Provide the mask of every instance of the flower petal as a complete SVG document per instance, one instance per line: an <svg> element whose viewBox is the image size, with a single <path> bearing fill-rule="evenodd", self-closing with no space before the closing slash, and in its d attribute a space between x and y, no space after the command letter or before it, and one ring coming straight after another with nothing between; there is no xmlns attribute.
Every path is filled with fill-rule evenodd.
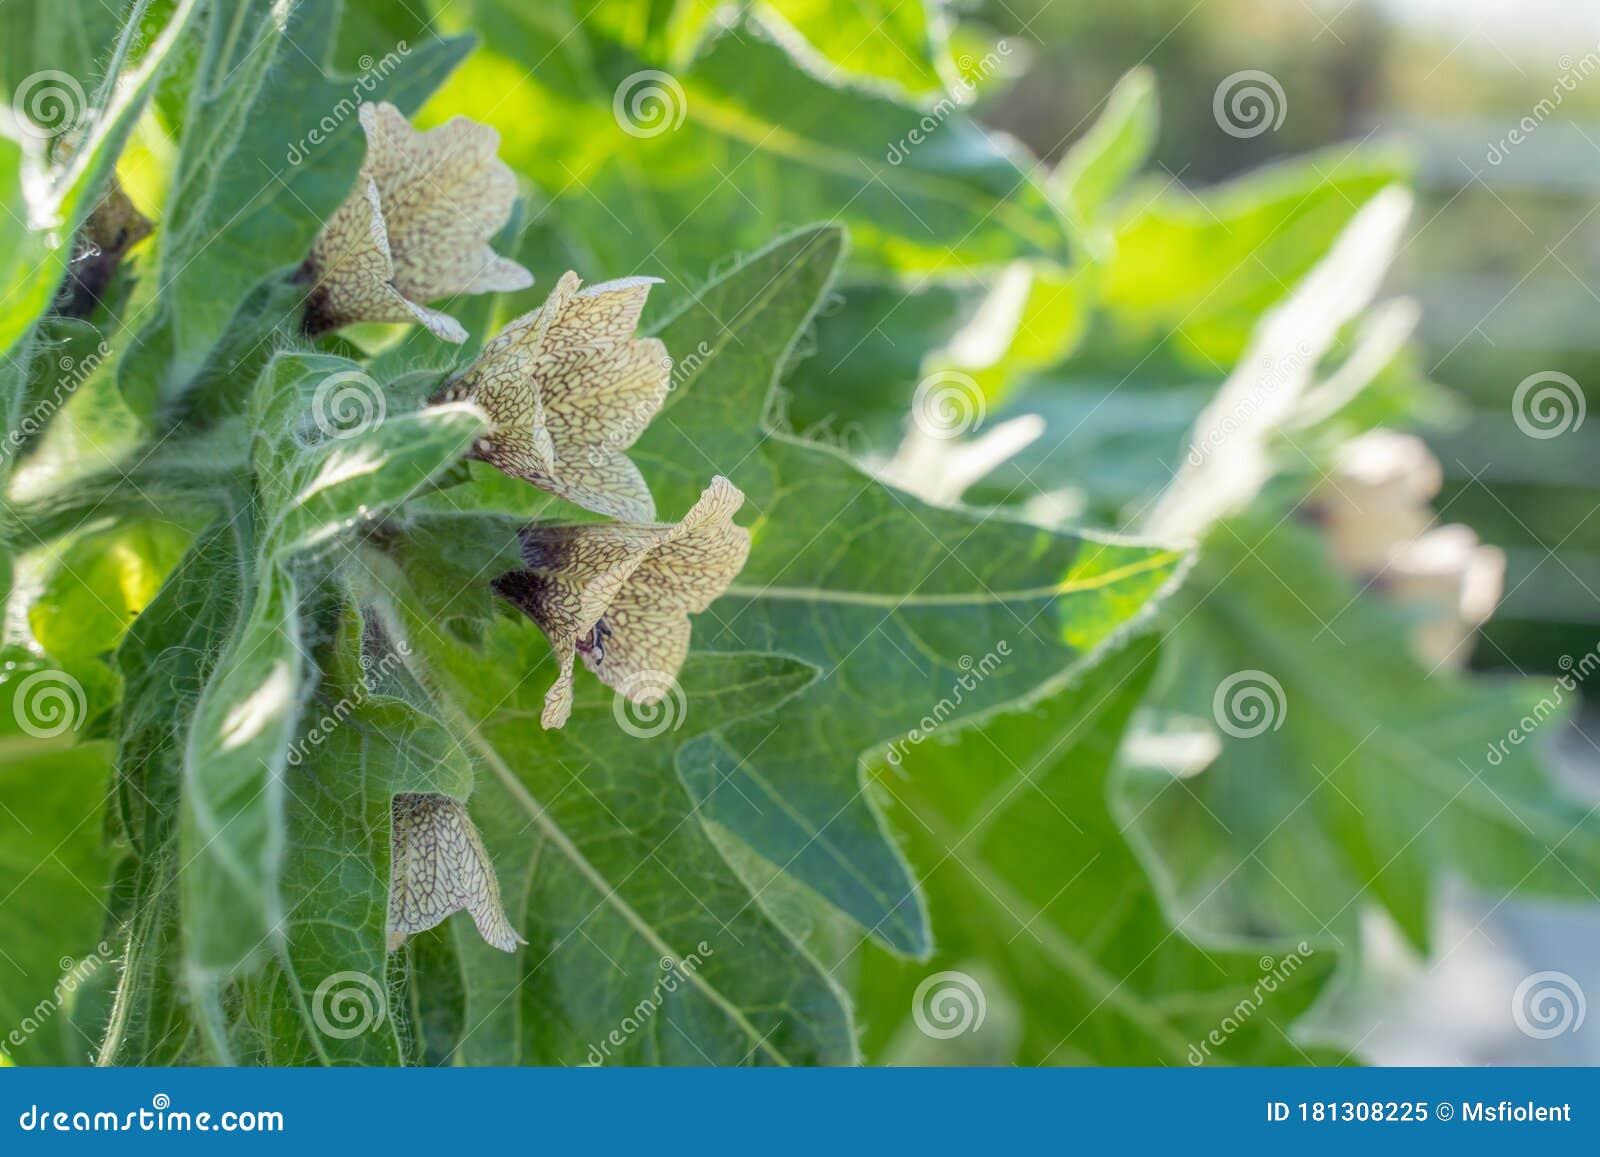
<svg viewBox="0 0 1600 1157"><path fill-rule="evenodd" d="M392 285L393 263L377 185L369 178L362 178L355 193L337 210L316 240L310 262L318 280L312 294L308 328L313 332L325 332L355 321L410 321L405 300Z"/></svg>
<svg viewBox="0 0 1600 1157"><path fill-rule="evenodd" d="M656 540L652 528L620 523L527 528L520 533L525 569L509 572L494 581L495 592L518 607L542 628L557 654L574 650L580 638L590 633Z"/></svg>
<svg viewBox="0 0 1600 1157"><path fill-rule="evenodd" d="M483 842L462 803L438 793L399 793L392 802L391 873L388 925L390 948L398 947L408 936L434 927L458 910L467 910L487 944L510 953L524 940L511 925L503 909L498 881Z"/></svg>
<svg viewBox="0 0 1600 1157"><path fill-rule="evenodd" d="M695 505L640 564L620 597L634 604L694 613L703 611L724 591L742 569L748 557L750 542L749 532L731 521L744 502L743 493L726 478L718 475L704 491Z"/></svg>
<svg viewBox="0 0 1600 1157"><path fill-rule="evenodd" d="M515 175L495 155L500 140L493 129L458 117L437 129L418 133L393 105L362 104L359 115L368 139L368 153L356 189L332 216L314 244L306 266L317 282L307 313L307 329L315 334L357 321L420 322L443 339L460 343L467 335L458 322L425 303L458 294L518 289L533 283L528 270L491 250L489 241L508 221L517 192Z"/></svg>
<svg viewBox="0 0 1600 1157"><path fill-rule="evenodd" d="M524 568L499 576L492 585L495 592L529 616L543 629L560 664L557 681L547 694L541 723L547 728L564 725L572 706L575 655L581 654L586 667L607 685L642 703L654 700L675 680L688 653L691 629L688 614L705 610L728 586L747 560L749 533L731 522L744 497L728 479L718 476L680 523L667 525L620 523L527 527L520 534Z"/></svg>
<svg viewBox="0 0 1600 1157"><path fill-rule="evenodd" d="M532 285L532 276L520 266L494 253L488 241L508 223L516 197L517 181L511 169L496 157L500 137L493 128L459 116L433 130L416 131L393 104L362 104L359 117L369 140L365 170L379 187L394 259L396 288L408 299L425 302L469 291L487 272L500 288L515 289Z"/></svg>
<svg viewBox="0 0 1600 1157"><path fill-rule="evenodd" d="M605 684L637 703L657 702L674 681L688 654L691 638L691 623L685 614L654 607L642 606L631 600L627 605L613 605L604 617L608 632L601 646L580 654L585 667Z"/></svg>
<svg viewBox="0 0 1600 1157"><path fill-rule="evenodd" d="M653 499L636 468L623 457L661 407L669 386L671 363L660 341L632 337L654 278L627 278L580 290L577 275L568 271L539 309L517 319L486 345L478 359L438 395L439 400L471 399L485 409L495 429L481 444L479 455L498 469L598 513L646 521L654 517Z"/></svg>

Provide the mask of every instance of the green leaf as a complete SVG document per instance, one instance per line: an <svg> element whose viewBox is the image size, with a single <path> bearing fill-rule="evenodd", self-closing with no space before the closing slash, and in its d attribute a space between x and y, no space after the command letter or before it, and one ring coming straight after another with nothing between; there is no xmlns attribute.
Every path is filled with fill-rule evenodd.
<svg viewBox="0 0 1600 1157"><path fill-rule="evenodd" d="M1154 78L1149 70L1141 67L1127 73L1107 98L1105 108L1089 131L1073 145L1050 178L1048 189L1077 221L1099 223L1105 210L1130 179L1145 165L1155 145L1159 126L1158 96Z"/></svg>
<svg viewBox="0 0 1600 1157"><path fill-rule="evenodd" d="M794 429L816 428L821 436L859 455L869 447L891 450L902 436L913 393L928 368L952 370L971 383L966 388L988 413L1009 400L1019 383L1062 362L1081 343L1097 307L1100 273L1093 263L1068 270L1043 261L1017 261L982 295L975 286L852 286L844 305L818 321L817 352L799 366L790 385L795 394L790 414ZM1102 260L1113 249L1106 207L1147 159L1157 131L1156 88L1148 72L1135 69L1111 95L1098 121L1071 149L1047 182L1047 192L1081 231L1088 230ZM1085 463L1071 455L1044 454L1053 468L1077 469ZM952 343L957 326L970 322L959 343Z"/></svg>
<svg viewBox="0 0 1600 1157"><path fill-rule="evenodd" d="M1137 372L1121 372L1073 363L1029 377L990 419L993 424L1026 415L1035 415L1045 423L1042 435L967 491L967 501L999 505L1023 504L1041 497L1095 525L1124 526L1130 517L1146 512L1149 503L1171 480L1175 463L1181 461L1190 429L1220 384L1154 358Z"/></svg>
<svg viewBox="0 0 1600 1157"><path fill-rule="evenodd" d="M709 818L742 838L764 858L805 882L895 949L919 957L927 952L931 938L917 888L860 789L861 754L919 729L936 710L943 721L966 719L1030 694L1040 683L1080 662L1160 596L1180 568L1180 552L1048 532L998 517L929 507L886 487L827 452L772 435L758 453L778 492L760 510L751 558L737 584L714 607L701 646L736 649L781 645L829 674L775 717L741 724L686 750L679 769ZM996 653L1004 658L976 687L961 690L972 665Z"/></svg>
<svg viewBox="0 0 1600 1157"><path fill-rule="evenodd" d="M999 416L1038 415L1044 434L978 486L974 496L1007 504L1043 495L1057 508L1075 503L1114 526L1134 517L1150 534L1185 539L1200 537L1207 523L1247 504L1277 473L1304 473L1340 441L1383 420L1403 420L1413 411L1418 375L1403 368L1416 308L1404 301L1372 306L1403 234L1410 198L1401 190L1389 188L1361 207L1298 284L1259 318L1231 376L1219 382L1220 370L1192 372L1181 349L1160 346L1147 350L1130 370L1103 348L1027 379Z"/></svg>
<svg viewBox="0 0 1600 1157"><path fill-rule="evenodd" d="M371 556L371 583L391 636L410 643L408 665L483 768L471 806L499 874L507 910L529 945L510 955L488 948L462 919L414 941L436 955L446 935L457 962L446 983L465 1000L460 1039L429 1040L428 1049L467 1064L558 1063L849 1063L855 1044L841 995L828 977L765 915L700 826L693 803L672 775L674 753L702 732L770 709L806 685L816 672L801 661L764 654L692 656L660 718L632 724L610 692L591 681L581 681L573 715L564 729L546 732L537 725L543 696L555 669L538 629L505 613L486 621L486 580L516 564L514 523L474 516L419 516L384 558ZM664 972L677 978L664 991Z"/></svg>
<svg viewBox="0 0 1600 1157"><path fill-rule="evenodd" d="M228 517L203 531L155 599L133 623L118 650L117 664L126 685L112 795L118 827L130 847L119 884L124 962L100 1057L107 1063L120 1065L194 1062L212 1057L205 1041L225 1038L225 1026L213 1022L202 1037L195 1020L215 1015L207 987L188 971L184 957L178 881L182 860L178 837L184 773L184 751L198 699L229 643L250 567L247 527Z"/></svg>
<svg viewBox="0 0 1600 1157"><path fill-rule="evenodd" d="M1427 943L1429 900L1446 872L1498 894L1519 891L1585 897L1600 865L1600 835L1588 810L1558 795L1538 754L1535 731L1573 697L1573 686L1529 680L1471 679L1421 669L1401 648L1407 626L1396 614L1340 578L1313 530L1277 524L1277 515L1259 511L1219 525L1206 541L1191 590L1173 606L1181 622L1156 702L1172 727L1215 726L1222 750L1210 767L1179 787L1168 774L1145 767L1130 783L1122 814L1136 820L1146 854L1169 889L1169 908L1193 914L1193 927L1213 936L1286 937L1350 944L1364 907L1380 904L1419 946Z"/></svg>
<svg viewBox="0 0 1600 1157"><path fill-rule="evenodd" d="M282 556L317 546L417 494L455 465L487 426L482 411L467 403L434 406L389 416L387 393L354 362L325 355L285 354L273 360L260 377L250 414L256 434L253 460L267 512L260 533L269 553Z"/></svg>
<svg viewBox="0 0 1600 1157"><path fill-rule="evenodd" d="M942 94L955 75L954 62L950 60L943 0L870 0L842 5L823 0L766 0L766 6L780 15L838 69L853 77L890 82L912 95Z"/></svg>
<svg viewBox="0 0 1600 1157"><path fill-rule="evenodd" d="M732 249L757 247L773 234L774 221L800 222L834 217L850 227L855 245L852 272L863 277L912 271L952 277L1028 254L1066 263L1072 256L1065 225L1045 194L1030 180L1018 149L977 125L952 104L941 117L875 92L831 84L794 56L759 19L727 29L705 46L689 71L672 76L620 48L586 25L565 28L549 11L508 4L486 5L488 52L477 53L429 109L435 117L457 112L486 118L502 129L507 160L549 192L564 229L580 238L592 267L619 274L637 270L680 280L708 270Z"/></svg>
<svg viewBox="0 0 1600 1157"><path fill-rule="evenodd" d="M286 852L280 879L285 909L282 948L261 975L242 983L244 1016L235 1030L236 1051L253 1063L288 1065L357 1063L395 1065L408 1061L410 1044L403 1004L391 997L390 956L386 948L391 806L396 791L432 791L464 798L472 789L472 767L459 743L440 724L406 702L382 693L389 662L368 669L358 668L325 681L306 714L308 725L293 745L286 777Z"/></svg>
<svg viewBox="0 0 1600 1157"><path fill-rule="evenodd" d="M905 750L897 767L878 766L875 779L927 892L939 940L939 953L926 964L912 964L875 951L865 957L859 990L869 1056L917 1037L916 1015L941 1029L928 976L947 971L967 974L991 1008L1008 991L1024 1010L1017 1039L991 1063L1136 1065L1328 1063L1330 1055L1292 1044L1291 1027L1333 971L1332 954L1289 944L1266 961L1259 951L1197 946L1172 927L1110 807L1111 771L1124 730L1157 665L1149 637L1125 645L1099 666L1022 711L996 714L956 736L935 738ZM954 1034L923 1041L923 1063L952 1063L967 1038ZM1002 1029L974 1023L969 1030L981 1039Z"/></svg>
<svg viewBox="0 0 1600 1157"><path fill-rule="evenodd" d="M1342 329L1365 315L1380 290L1399 247L1413 199L1405 191L1391 187L1363 206L1326 254L1282 302L1262 317L1240 364L1197 420L1190 443L1171 483L1145 521L1151 532L1187 539L1199 538L1212 522L1246 507L1276 472L1280 437L1291 440L1318 410L1336 412L1398 354L1415 323L1415 310L1407 306L1376 312L1365 336L1340 372L1313 389L1317 368L1336 346Z"/></svg>
<svg viewBox="0 0 1600 1157"><path fill-rule="evenodd" d="M764 420L776 375L793 359L827 295L844 257L845 235L837 227L813 226L779 239L694 292L692 300L653 331L676 360L671 389L660 413L630 452L649 480L658 510L687 510L713 472L748 466L743 478L729 473L750 498L773 489L752 452L765 436Z"/></svg>
<svg viewBox="0 0 1600 1157"><path fill-rule="evenodd" d="M924 954L930 938L916 886L861 789L860 762L863 752L903 735L944 699L976 655L1006 644L1014 656L965 699L958 719L1015 700L1091 652L1121 625L1138 616L1178 571L1179 553L1145 545L1101 542L969 512L930 508L874 480L833 451L768 431L759 421L776 374L824 295L842 243L837 230L816 227L785 238L697 293L695 301L658 331L670 350L711 349L675 386L662 415L634 448L663 509L684 508L696 481L713 472L729 475L745 492L753 516L751 557L735 587L711 609L696 636L697 646L733 651L784 648L828 674L774 717L739 724L686 749L678 768L706 815L904 953Z"/></svg>
<svg viewBox="0 0 1600 1157"><path fill-rule="evenodd" d="M74 1029L73 1012L79 989L97 972L117 967L113 952L100 942L107 915L104 893L111 862L102 838L107 752L101 744L65 748L61 742L0 733L0 881L0 1022L6 1026L0 1041L0 1053L15 1063L35 1065L83 1064L91 1057L95 1043ZM0 684L15 681L19 670L9 662ZM14 714L8 709L3 717L9 726Z"/></svg>
<svg viewBox="0 0 1600 1157"><path fill-rule="evenodd" d="M1193 363L1211 372L1232 365L1242 353L1258 319L1322 257L1359 208L1388 186L1405 181L1405 168L1394 159L1375 151L1359 151L1271 167L1197 196L1173 191L1146 200L1132 194L1129 203L1139 205L1115 225L1115 258L1107 268L1103 293L1115 347L1124 351L1170 341Z"/></svg>
<svg viewBox="0 0 1600 1157"><path fill-rule="evenodd" d="M335 70L330 60L340 6L338 0L218 0L211 9L205 46L183 123L182 144L160 234L152 286L159 290L155 315L140 333L138 349L123 366L121 382L139 410L172 403L187 388L242 306L264 280L298 266L325 221L350 190L365 149L355 110L361 101L388 100L408 112L418 106L468 50L467 40L434 40L409 51L387 72L375 68L360 76Z"/></svg>
<svg viewBox="0 0 1600 1157"><path fill-rule="evenodd" d="M982 295L976 286L852 285L816 319L816 348L798 361L783 382L788 395L782 427L812 440L833 443L857 457L872 449L892 450L899 440L929 353L946 345L978 306Z"/></svg>
<svg viewBox="0 0 1600 1157"><path fill-rule="evenodd" d="M184 553L192 534L181 524L136 520L81 537L64 551L29 612L29 624L35 640L51 654L62 659L88 658L115 649L132 619L147 606Z"/></svg>
<svg viewBox="0 0 1600 1157"><path fill-rule="evenodd" d="M57 91L75 101L81 92L86 98L105 74L107 48L115 42L122 23L118 9L125 5L91 3L65 4L52 0L17 0L0 8L0 90L10 105L27 78L47 69L67 73L77 88L58 86Z"/></svg>
<svg viewBox="0 0 1600 1157"><path fill-rule="evenodd" d="M70 115L89 124L67 160L54 169L45 154L50 132L60 133L52 121L40 127L8 120L0 132L0 283L0 295L8 304L0 319L0 355L6 359L0 370L0 401L7 431L19 429L22 389L34 351L26 339L41 316L46 312L66 271L72 239L94 205L169 56L195 13L198 0L182 0L134 67L103 89L110 94L105 107L89 111L69 87L62 93ZM47 104L52 115L64 106ZM130 38L138 29L128 29L123 35Z"/></svg>
<svg viewBox="0 0 1600 1157"><path fill-rule="evenodd" d="M199 697L183 760L182 884L187 968L212 984L271 948L284 914L276 885L283 855L283 772L306 687L296 582L285 569L271 563L251 577L257 584L232 641Z"/></svg>
<svg viewBox="0 0 1600 1157"><path fill-rule="evenodd" d="M189 969L216 987L223 977L279 948L286 914L278 884L286 849L285 770L301 707L317 681L308 668L303 602L320 580L312 562L312 582L300 583L307 565L295 557L385 513L453 466L484 427L483 415L470 405L457 404L386 417L384 395L353 363L323 355L286 354L275 359L263 373L252 399L256 509L249 521L254 558L245 609L230 645L199 698L184 760L183 906Z"/></svg>

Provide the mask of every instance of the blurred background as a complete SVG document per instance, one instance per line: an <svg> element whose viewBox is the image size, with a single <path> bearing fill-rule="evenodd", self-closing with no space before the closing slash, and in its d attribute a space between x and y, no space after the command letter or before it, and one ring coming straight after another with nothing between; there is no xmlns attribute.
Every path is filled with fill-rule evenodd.
<svg viewBox="0 0 1600 1157"><path fill-rule="evenodd" d="M1593 647L1600 629L1600 422L1593 419L1550 441L1526 438L1513 422L1512 393L1531 375L1559 371L1585 386L1600 378L1600 29L1600 6L1586 0L1141 0L1086 4L1044 0L994 0L981 11L996 28L1036 38L1059 67L1034 68L985 115L1047 157L1056 158L1083 132L1120 76L1141 62L1154 68L1163 110L1153 163L1174 188L1199 188L1290 156L1327 150L1335 159L1359 142L1395 141L1413 168L1420 201L1389 290L1419 299L1425 373L1467 403L1424 434L1445 470L1438 506L1448 521L1467 523L1507 554L1503 598L1479 637L1471 662L1477 668L1546 674ZM1600 921L1563 906L1486 900L1457 888L1441 919L1438 963L1425 971L1378 928L1374 972L1389 980L1362 998L1366 1054L1385 1063L1600 1063L1600 1030L1579 1031L1555 1040L1529 1040L1478 994L1502 992L1532 970L1559 969L1600 992ZM1288 112L1277 130L1239 139L1216 133L1211 98L1219 78L1247 67L1282 78ZM1588 799L1600 798L1600 757L1591 710L1555 744L1563 769Z"/></svg>
<svg viewBox="0 0 1600 1157"><path fill-rule="evenodd" d="M1600 234L1600 9L1584 0L1233 0L1142 0L1084 5L1045 0L994 0L984 11L997 28L1038 38L1059 68L1034 68L989 115L1047 158L1057 157L1081 134L1122 73L1143 62L1153 68L1162 100L1155 164L1179 187L1211 184L1280 158L1361 142L1397 141L1412 162L1420 200L1392 289L1420 299L1427 374L1468 400L1471 409L1427 435L1447 472L1441 508L1508 552L1504 599L1478 644L1475 665L1550 671L1578 634L1594 635L1600 621L1600 518L1596 518L1600 426L1586 425L1552 442L1530 443L1511 421L1510 394L1528 375L1556 369L1585 384L1596 376ZM1210 98L1219 78L1245 66L1283 78L1289 112L1276 130L1245 139L1216 133ZM1526 117L1539 123L1520 145L1507 139Z"/></svg>

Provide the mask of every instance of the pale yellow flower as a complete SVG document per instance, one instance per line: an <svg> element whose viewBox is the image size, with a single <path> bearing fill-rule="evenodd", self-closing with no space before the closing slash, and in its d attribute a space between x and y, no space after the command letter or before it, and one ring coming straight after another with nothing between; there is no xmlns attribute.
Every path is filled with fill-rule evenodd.
<svg viewBox="0 0 1600 1157"><path fill-rule="evenodd" d="M581 288L578 276L570 271L563 276L542 307L513 321L485 347L474 363L436 396L435 401L471 400L491 418L492 430L472 452L498 469L595 512L638 522L655 518L654 503L641 473L624 451L634 443L661 406L668 391L672 364L661 341L633 337L654 278L633 277Z"/></svg>
<svg viewBox="0 0 1600 1157"><path fill-rule="evenodd" d="M1430 668L1462 665L1470 656L1473 635L1491 615L1501 596L1506 559L1502 550L1482 544L1475 532L1463 524L1440 524L1431 503L1443 484L1443 470L1421 438L1377 428L1339 447L1327 481L1311 496L1310 507L1331 547L1335 565L1373 591L1409 610L1418 621L1409 638L1413 654Z"/></svg>
<svg viewBox="0 0 1600 1157"><path fill-rule="evenodd" d="M369 149L355 187L316 240L306 268L317 284L308 306L307 330L320 333L355 321L420 322L444 340L463 342L467 333L455 319L425 304L460 294L516 290L532 285L532 275L517 263L494 253L488 242L508 222L517 193L516 175L496 156L500 137L494 129L459 116L428 132L416 131L393 105L365 103L358 111Z"/></svg>
<svg viewBox="0 0 1600 1157"><path fill-rule="evenodd" d="M483 842L463 805L449 796L435 793L399 793L392 802L391 873L388 922L388 943L391 950L402 945L408 936L434 927L458 910L467 910L486 943L508 953L525 940L514 930L503 909L498 881Z"/></svg>
<svg viewBox="0 0 1600 1157"><path fill-rule="evenodd" d="M1443 484L1443 470L1424 442L1416 436L1378 428L1339 446L1327 481L1311 498L1339 564L1353 573L1376 574L1387 565L1396 547L1419 536L1433 523L1435 517L1430 503Z"/></svg>
<svg viewBox="0 0 1600 1157"><path fill-rule="evenodd" d="M497 578L494 590L530 617L544 630L561 665L557 681L547 694L541 721L546 728L562 727L571 713L576 655L604 683L641 705L656 702L668 695L690 648L690 614L704 611L732 582L748 557L750 534L732 522L744 496L727 478L717 477L678 524L603 523L527 528L520 534L524 567Z"/></svg>

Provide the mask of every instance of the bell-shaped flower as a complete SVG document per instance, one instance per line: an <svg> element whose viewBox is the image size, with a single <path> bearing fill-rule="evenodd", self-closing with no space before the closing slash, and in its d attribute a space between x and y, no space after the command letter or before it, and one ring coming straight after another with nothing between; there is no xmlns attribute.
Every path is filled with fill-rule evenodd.
<svg viewBox="0 0 1600 1157"><path fill-rule="evenodd" d="M1506 559L1502 550L1482 544L1471 527L1441 523L1430 503L1442 487L1443 468L1424 442L1415 436L1380 428L1368 432L1339 447L1327 478L1309 497L1306 508L1315 518L1329 544L1334 564L1368 589L1403 607L1415 622L1410 637L1413 654L1430 668L1462 665L1471 653L1470 642L1501 598Z"/></svg>
<svg viewBox="0 0 1600 1157"><path fill-rule="evenodd" d="M369 148L353 192L327 223L314 244L305 272L316 282L307 305L306 329L317 334L357 321L419 322L443 339L460 343L468 336L458 321L425 303L461 294L516 290L532 285L532 275L517 263L494 253L488 242L508 222L517 193L516 175L496 155L500 137L493 128L458 116L434 130L416 131L393 105L364 103L358 110Z"/></svg>
<svg viewBox="0 0 1600 1157"><path fill-rule="evenodd" d="M388 922L388 944L391 949L400 947L408 936L435 927L456 911L467 910L486 943L508 953L524 942L504 913L498 880L484 845L463 804L446 795L435 793L398 793L392 802L391 871Z"/></svg>
<svg viewBox="0 0 1600 1157"><path fill-rule="evenodd" d="M526 528L520 533L524 567L498 577L494 591L528 615L544 630L560 663L559 679L546 695L541 721L546 728L562 727L571 712L576 655L603 682L635 703L651 705L673 692L678 673L688 653L691 630L689 614L704 611L732 582L748 557L750 534L732 522L744 496L727 478L717 477L679 524L600 523Z"/></svg>
<svg viewBox="0 0 1600 1157"><path fill-rule="evenodd" d="M570 271L562 277L542 307L513 321L485 346L480 356L436 395L434 401L471 400L491 418L492 430L474 449L472 455L511 475L592 511L627 520L648 521L656 516L650 492L636 465L625 454L663 404L669 385L672 364L661 341L633 337L654 278L632 277L581 288L578 276Z"/></svg>

